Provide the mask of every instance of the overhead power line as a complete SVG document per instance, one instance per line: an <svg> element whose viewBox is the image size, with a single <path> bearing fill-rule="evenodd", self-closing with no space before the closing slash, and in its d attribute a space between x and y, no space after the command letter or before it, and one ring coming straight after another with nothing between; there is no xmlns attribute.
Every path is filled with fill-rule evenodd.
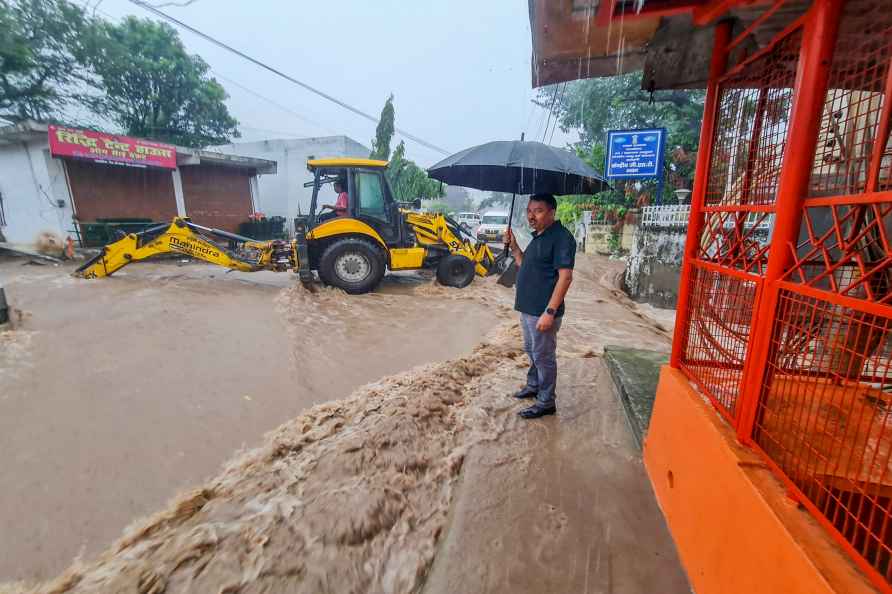
<svg viewBox="0 0 892 594"><path fill-rule="evenodd" d="M558 125L559 119L558 114L555 114L554 122L548 144L551 144L552 142L555 131ZM568 82L564 82L561 91L557 104L559 109L563 101L564 96Z"/></svg>
<svg viewBox="0 0 892 594"><path fill-rule="evenodd" d="M377 124L380 119L283 72L177 19L158 9L154 6L141 0L129 0L130 2L147 10L158 16L183 28L213 44L224 49L309 91L357 115ZM395 132L420 145L445 155L451 154L449 151L422 139L404 130L394 127Z"/></svg>
<svg viewBox="0 0 892 594"><path fill-rule="evenodd" d="M303 121L323 130L335 136L337 132L327 126L309 118L290 108L266 96L261 94L246 86L212 69L211 71L215 76L240 89L245 92L265 101L285 112Z"/></svg>
<svg viewBox="0 0 892 594"><path fill-rule="evenodd" d="M155 7L160 8L171 6L178 7L186 7L196 2L198 0L183 0L178 2L174 1L168 2L164 2L160 4L155 5Z"/></svg>
<svg viewBox="0 0 892 594"><path fill-rule="evenodd" d="M545 138L548 133L548 129L550 125L551 119L553 112L559 89L559 85L555 85L554 91L548 111L548 117L545 124L545 128L542 134L541 142L545 143Z"/></svg>

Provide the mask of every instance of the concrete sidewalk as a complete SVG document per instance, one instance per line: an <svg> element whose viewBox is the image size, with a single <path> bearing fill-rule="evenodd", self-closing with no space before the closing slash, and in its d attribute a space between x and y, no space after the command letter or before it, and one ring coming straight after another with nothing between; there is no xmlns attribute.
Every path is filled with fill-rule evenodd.
<svg viewBox="0 0 892 594"><path fill-rule="evenodd" d="M424 590L428 594L463 592L547 593L584 593L671 594L691 591L651 488L621 406L615 395L602 357L562 359L559 383L561 387L558 416L532 421L514 420L498 440L476 446L466 460L462 479L449 528ZM524 406L506 395L505 409Z"/></svg>

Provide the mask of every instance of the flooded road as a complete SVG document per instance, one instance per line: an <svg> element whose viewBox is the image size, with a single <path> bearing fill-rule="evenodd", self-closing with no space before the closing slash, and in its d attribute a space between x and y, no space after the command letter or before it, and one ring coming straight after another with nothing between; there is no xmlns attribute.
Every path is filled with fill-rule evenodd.
<svg viewBox="0 0 892 594"><path fill-rule="evenodd" d="M240 448L257 446L265 433L314 405L346 397L359 386L427 362L450 359L470 351L500 320L484 303L446 298L416 275L390 276L377 294L354 297L326 289L309 296L288 273L229 273L204 264L141 263L104 280L71 279L64 268L22 265L22 259L0 262L0 273L10 304L22 312L15 333L0 333L0 449L5 455L0 479L0 531L3 543L0 559L0 580L46 579L62 571L77 554L89 558L113 541L130 522L159 508L179 491L212 475Z"/></svg>
<svg viewBox="0 0 892 594"><path fill-rule="evenodd" d="M115 309L137 284L146 294L139 330L114 339L111 351L94 344L105 373L162 312L150 313L171 286L192 304L193 318L176 313L169 334L154 328L152 341L137 348L155 363L134 400L143 404L128 431L140 431L139 439L96 440L86 432L67 437L73 449L83 440L107 457L99 442L126 448L142 465L118 458L91 469L90 477L67 476L80 492L110 505L152 487L158 497L179 496L154 514L135 512L128 530L97 556L88 554L47 584L10 586L8 592L270 593L419 592L601 592L681 594L690 590L601 358L605 344L668 350L671 330L645 314L613 286L623 263L580 255L559 340L558 414L531 422L515 415L526 404L509 397L525 377L526 359L512 306L513 292L486 278L461 291L406 278L393 278L376 294L353 298L334 291L255 286L278 277L252 277L252 285L231 274L222 288L199 267L144 269L99 292L100 282L75 289L97 295L117 291L100 311ZM186 453L178 462L193 471L192 479L161 488L156 478L170 438L166 423L179 428L174 436ZM194 470L209 442L257 445L233 457L218 444L206 457L209 468L228 458L223 470L203 483ZM262 440L220 434L243 429L240 420L250 418L257 437L280 413L291 415ZM181 400L203 404L187 418L143 419ZM76 535L83 509L101 519L103 507L83 505L54 517ZM185 374L199 341L208 350L197 359L203 371L166 388L173 366ZM115 401L119 394L94 379L80 394L86 400ZM62 408L79 422L58 418L57 431L97 422L70 403ZM346 394L341 393L371 368L391 374ZM22 488L16 505L29 516L18 524L24 532L36 515ZM171 341L186 345L175 358L153 354ZM20 557L31 562L44 557L36 545ZM266 398L276 414L255 412ZM52 539L59 527L51 524L42 536ZM20 432L17 449L33 442ZM212 390L200 377L212 377L219 376ZM124 472L135 485L114 478ZM190 407L180 406L175 414L190 414ZM41 352L33 341L26 351ZM209 298L211 285L221 292Z"/></svg>

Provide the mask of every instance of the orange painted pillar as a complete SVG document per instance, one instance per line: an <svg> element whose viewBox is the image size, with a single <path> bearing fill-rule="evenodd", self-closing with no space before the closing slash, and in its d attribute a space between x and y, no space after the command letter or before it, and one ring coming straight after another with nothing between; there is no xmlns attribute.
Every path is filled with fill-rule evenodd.
<svg viewBox="0 0 892 594"><path fill-rule="evenodd" d="M797 244L800 230L804 200L807 195L827 91L830 67L841 14L842 0L816 0L805 22L793 94L793 101L775 206L775 221L770 251L758 307L751 330L753 343L742 384L738 430L738 438L745 443L750 443L769 354L773 325L779 290L776 285L791 264L792 255L788 246Z"/></svg>
<svg viewBox="0 0 892 594"><path fill-rule="evenodd" d="M689 303L691 291L692 262L696 257L703 224L703 216L702 209L707 189L709 168L711 160L715 123L718 107L719 79L726 70L731 31L731 21L723 21L716 25L715 34L702 122L699 143L684 256L680 278L673 345L670 366L679 369L686 338L689 315Z"/></svg>

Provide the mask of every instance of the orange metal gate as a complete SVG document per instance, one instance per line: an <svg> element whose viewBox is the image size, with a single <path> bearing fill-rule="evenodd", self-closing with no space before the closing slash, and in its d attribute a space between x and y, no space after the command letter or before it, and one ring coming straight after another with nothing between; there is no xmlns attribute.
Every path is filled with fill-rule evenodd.
<svg viewBox="0 0 892 594"><path fill-rule="evenodd" d="M777 36L766 48L726 69L728 52L739 46L726 25L719 25L709 82L681 286L672 361L736 429L741 440L761 453L795 498L821 522L882 590L892 592L892 267L892 117L892 14L886 0L816 0L810 11Z"/></svg>

